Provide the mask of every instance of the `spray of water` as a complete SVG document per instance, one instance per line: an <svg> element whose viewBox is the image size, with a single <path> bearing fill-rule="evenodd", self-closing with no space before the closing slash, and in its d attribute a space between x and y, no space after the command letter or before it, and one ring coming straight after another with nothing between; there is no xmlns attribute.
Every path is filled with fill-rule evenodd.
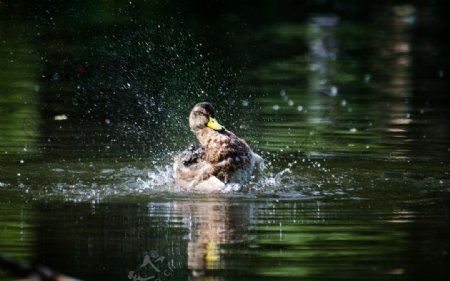
<svg viewBox="0 0 450 281"><path fill-rule="evenodd" d="M82 135L86 123L94 123L106 129L108 133L103 133L99 130L85 134L89 141L95 138L112 146L128 148L131 156L145 153L154 157L164 157L176 149L183 150L192 137L186 124L189 111L194 104L201 101L208 101L218 105L223 109L232 107L234 109L221 117L227 118L224 123L238 127L243 124L236 123L243 108L248 112L252 106L248 101L239 102L241 98L235 82L240 72L227 63L226 56L220 54L209 45L178 22L169 22L128 27L124 30L104 30L104 36L98 36L96 31L90 51L80 67L82 69L77 80L76 96L73 100L74 111L80 112L83 125L78 135Z"/></svg>
<svg viewBox="0 0 450 281"><path fill-rule="evenodd" d="M174 185L172 164L168 162L161 164L157 161L153 163L135 161L125 166L119 165L108 165L96 168L94 164L86 165L82 163L76 167L72 164L62 168L57 162L55 167L48 169L53 173L45 180L49 181L44 190L33 190L33 185L21 184L26 194L31 191L35 199L44 198L48 201L52 198L76 202L90 202L94 203L112 200L126 200L129 196L141 201L151 197L176 198L180 196L199 196L195 192L178 188ZM334 174L327 166L323 159L314 159L306 158L287 162L277 163L276 158L271 158L265 155L266 165L258 169L250 181L244 185L234 184L227 184L219 196L253 198L280 198L284 200L299 199L305 200L314 199L330 196L334 198L345 194L344 186L354 187L353 179L345 174ZM272 157L278 157L275 153ZM3 188L8 187L2 184Z"/></svg>
<svg viewBox="0 0 450 281"><path fill-rule="evenodd" d="M225 185L225 188L220 192L225 193L241 192L246 193L263 193L271 190L271 192L282 189L289 189L293 188L299 184L299 180L294 174L290 166L278 171L274 171L272 167L263 164L256 167L254 174L250 182L245 184L231 183ZM145 178L140 177L136 178L137 186L136 190L145 190L171 192L176 193L181 191L174 185L173 176L173 171L171 165L166 165L164 166L156 166L152 171L148 171Z"/></svg>
<svg viewBox="0 0 450 281"><path fill-rule="evenodd" d="M242 123L240 116L251 118L255 106L251 101L248 93L241 94L235 84L240 72L229 65L190 32L177 25L169 23L160 24L132 27L117 31L105 30L102 36L96 31L84 63L77 66L79 73L77 78L76 95L72 102L75 111L83 112L79 117L82 127L77 132L81 139L84 135L87 142L106 142L106 146L116 153L127 150L127 158L151 163L149 168L128 167L103 171L90 182L85 180L57 183L55 188L45 192L45 196L52 193L57 196L62 196L69 200L82 201L98 201L110 197L168 192L177 194L181 191L174 187L171 163L174 154L184 149L194 138L187 125L187 116L192 106L199 101L209 101L216 105L221 122L232 128L250 128ZM250 183L243 186L232 184L226 185L223 193L257 194L298 191L298 186L312 186L309 182L292 170L295 162L283 167L272 165L270 159L266 159L266 168L260 170ZM85 132L83 127L93 127L95 130Z"/></svg>

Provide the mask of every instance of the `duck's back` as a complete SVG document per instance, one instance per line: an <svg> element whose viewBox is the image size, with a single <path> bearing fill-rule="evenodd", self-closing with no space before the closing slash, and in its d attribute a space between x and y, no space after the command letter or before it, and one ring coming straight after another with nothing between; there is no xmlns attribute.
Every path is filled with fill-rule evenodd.
<svg viewBox="0 0 450 281"><path fill-rule="evenodd" d="M245 141L239 138L230 131L225 130L222 132L218 132L210 136L206 142L204 147L206 160L214 165L216 169L215 168L214 174L220 179L225 182L229 182L233 173L239 170L243 170L250 169L252 164L252 153L250 148Z"/></svg>

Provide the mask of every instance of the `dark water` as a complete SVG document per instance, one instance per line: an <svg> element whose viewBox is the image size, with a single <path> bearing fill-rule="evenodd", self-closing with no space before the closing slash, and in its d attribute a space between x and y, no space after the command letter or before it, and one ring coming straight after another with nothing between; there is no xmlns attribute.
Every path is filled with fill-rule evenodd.
<svg viewBox="0 0 450 281"><path fill-rule="evenodd" d="M236 3L189 1L135 1L111 3L100 1L71 1L28 4L3 1L0 5L0 252L19 261L44 264L69 275L88 280L132 280L138 277L169 280L447 280L450 273L450 143L449 48L444 36L450 31L445 1L357 3L353 1L265 1ZM187 127L187 115L194 104L205 99L215 104L220 122L246 140L265 159L267 167L260 177L239 190L213 196L175 191L171 182L171 158L195 140ZM6 270L0 270L0 280L12 280Z"/></svg>

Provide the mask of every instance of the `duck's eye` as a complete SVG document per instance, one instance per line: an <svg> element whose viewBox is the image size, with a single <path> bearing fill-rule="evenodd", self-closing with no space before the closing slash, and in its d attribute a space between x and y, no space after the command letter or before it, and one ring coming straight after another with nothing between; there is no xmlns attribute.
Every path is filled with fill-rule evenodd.
<svg viewBox="0 0 450 281"><path fill-rule="evenodd" d="M209 119L209 115L199 111L196 111L197 116L198 115L201 115L208 119Z"/></svg>

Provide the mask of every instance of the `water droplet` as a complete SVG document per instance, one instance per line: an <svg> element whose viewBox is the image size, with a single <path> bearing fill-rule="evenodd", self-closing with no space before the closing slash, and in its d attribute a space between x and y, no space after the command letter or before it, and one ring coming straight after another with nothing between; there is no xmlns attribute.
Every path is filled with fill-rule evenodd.
<svg viewBox="0 0 450 281"><path fill-rule="evenodd" d="M58 115L54 116L53 120L54 119L56 121L60 121L67 120L68 118L68 116L64 114L60 114L62 115Z"/></svg>
<svg viewBox="0 0 450 281"><path fill-rule="evenodd" d="M330 96L334 97L337 96L338 92L338 88L335 86L331 86L330 89Z"/></svg>
<svg viewBox="0 0 450 281"><path fill-rule="evenodd" d="M57 81L61 79L59 78L61 78L59 73L57 71L55 74L54 72L52 79L53 81Z"/></svg>
<svg viewBox="0 0 450 281"><path fill-rule="evenodd" d="M280 106L278 105L273 105L272 109L273 107L273 110L277 110L276 111L280 109Z"/></svg>
<svg viewBox="0 0 450 281"><path fill-rule="evenodd" d="M304 107L303 109L303 106L299 105L298 107L297 105L297 109L299 112L303 111Z"/></svg>

